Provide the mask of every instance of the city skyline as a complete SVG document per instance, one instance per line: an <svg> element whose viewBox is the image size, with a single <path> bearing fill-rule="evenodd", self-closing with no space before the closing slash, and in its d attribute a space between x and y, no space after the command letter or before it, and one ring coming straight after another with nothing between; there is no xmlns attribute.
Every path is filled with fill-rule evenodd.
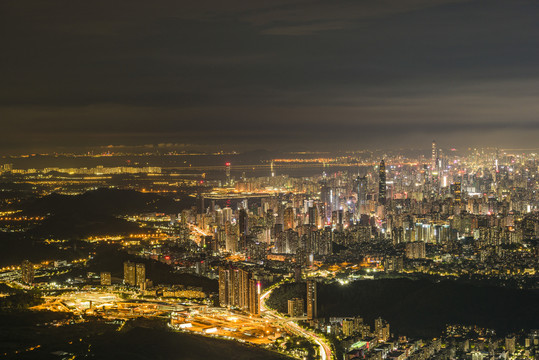
<svg viewBox="0 0 539 360"><path fill-rule="evenodd" d="M112 333L135 343L140 321L156 331L167 323L166 333L178 340L186 333L234 340L268 350L262 358L271 359L272 352L298 359L432 359L534 359L539 351L537 320L539 233L538 163L535 154L482 149L461 153L432 142L428 151L409 156L368 152L336 157L311 153L251 162L223 161L223 154L130 155L33 156L46 161L68 161L73 167L22 168L19 159L32 160L32 156L11 157L14 163L0 164L1 191L0 239L4 250L0 257L0 316L30 319L47 334L59 326L67 331L83 325L87 330L104 325L109 333L73 342L69 333L33 344L10 341L4 355L32 352L34 359L62 348L74 354L129 353ZM159 347L159 354L167 352L158 339L145 338L140 345ZM56 317L57 321L44 326L37 321L43 315ZM16 322L4 325L1 331L21 331ZM174 356L184 359L190 352L182 347ZM165 166L140 166L145 159ZM202 156L207 164L190 165ZM131 166L103 166L120 162ZM204 351L198 351L195 358L205 358ZM78 321L59 320L67 316Z"/></svg>

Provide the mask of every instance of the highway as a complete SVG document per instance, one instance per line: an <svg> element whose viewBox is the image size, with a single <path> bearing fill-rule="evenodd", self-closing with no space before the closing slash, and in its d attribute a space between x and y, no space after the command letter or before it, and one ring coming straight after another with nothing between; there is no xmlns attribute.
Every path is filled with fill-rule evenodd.
<svg viewBox="0 0 539 360"><path fill-rule="evenodd" d="M330 347L323 338L319 337L316 333L302 328L294 322L280 315L274 310L267 308L265 304L265 301L269 296L273 290L272 288L264 293L260 297L260 309L263 317L270 318L281 322L282 326L287 329L291 332L306 338L312 341L317 344L320 348L320 355L322 360L333 360L333 355Z"/></svg>

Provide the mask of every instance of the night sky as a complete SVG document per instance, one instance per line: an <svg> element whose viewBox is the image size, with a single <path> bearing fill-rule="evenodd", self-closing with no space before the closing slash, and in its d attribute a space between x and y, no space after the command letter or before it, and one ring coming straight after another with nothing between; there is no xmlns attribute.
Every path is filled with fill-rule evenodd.
<svg viewBox="0 0 539 360"><path fill-rule="evenodd" d="M190 144L212 148L305 150L418 147L428 148L433 138L442 146L494 146L536 148L539 134L539 1L503 0L468 1L450 0L384 0L316 1L302 0L110 1L4 0L0 2L1 45L0 56L0 123L2 130L1 153L71 149L105 145Z"/></svg>

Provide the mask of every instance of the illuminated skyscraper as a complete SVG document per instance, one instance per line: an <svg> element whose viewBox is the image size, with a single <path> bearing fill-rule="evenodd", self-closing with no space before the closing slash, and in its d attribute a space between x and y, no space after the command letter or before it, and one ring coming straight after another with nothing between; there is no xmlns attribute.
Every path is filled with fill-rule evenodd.
<svg viewBox="0 0 539 360"><path fill-rule="evenodd" d="M380 163L379 174L379 204L384 205L386 204L386 174L385 163L383 159L382 159Z"/></svg>
<svg viewBox="0 0 539 360"><path fill-rule="evenodd" d="M229 300L228 296L229 292L228 285L229 287L230 269L223 267L219 266L219 302L220 306L224 307L228 305Z"/></svg>
<svg viewBox="0 0 539 360"><path fill-rule="evenodd" d="M317 226L319 224L318 217L319 219L318 213L318 209L316 205L308 208L309 225L313 226Z"/></svg>
<svg viewBox="0 0 539 360"><path fill-rule="evenodd" d="M241 291L240 292L239 307L245 310L249 310L250 304L250 293L248 289L250 285L251 275L247 270L240 269L238 274L239 278L240 286Z"/></svg>
<svg viewBox="0 0 539 360"><path fill-rule="evenodd" d="M146 283L145 268L145 264L141 263L137 263L135 267L136 267L136 286L139 287L143 288L144 287Z"/></svg>
<svg viewBox="0 0 539 360"><path fill-rule="evenodd" d="M308 280L307 283L307 316L309 320L311 320L317 318L317 285L316 281L312 280Z"/></svg>
<svg viewBox="0 0 539 360"><path fill-rule="evenodd" d="M238 219L240 236L245 236L249 235L248 218L248 214L246 210L244 209L239 210Z"/></svg>
<svg viewBox="0 0 539 360"><path fill-rule="evenodd" d="M226 162L225 165L226 183L228 185L232 184L231 183L231 164L230 162Z"/></svg>
<svg viewBox="0 0 539 360"><path fill-rule="evenodd" d="M461 182L455 182L452 187L453 192L455 201L456 202L460 203L461 201Z"/></svg>
<svg viewBox="0 0 539 360"><path fill-rule="evenodd" d="M21 268L22 282L28 284L32 284L34 280L34 266L30 261L26 260L25 259L22 263Z"/></svg>
<svg viewBox="0 0 539 360"><path fill-rule="evenodd" d="M284 220L284 230L293 229L295 228L295 220L294 209L291 207L289 207L285 209L283 218Z"/></svg>
<svg viewBox="0 0 539 360"><path fill-rule="evenodd" d="M124 284L132 286L136 286L136 264L132 262L128 261L124 262Z"/></svg>
<svg viewBox="0 0 539 360"><path fill-rule="evenodd" d="M432 146L431 171L435 171L436 170L437 162L437 152L436 143L433 139Z"/></svg>
<svg viewBox="0 0 539 360"><path fill-rule="evenodd" d="M249 295L249 307L248 311L252 314L255 315L259 315L260 313L260 309L259 305L260 299L260 282L259 282L254 279L250 279L249 282L249 289L248 287ZM243 289L244 292L248 289Z"/></svg>
<svg viewBox="0 0 539 360"><path fill-rule="evenodd" d="M356 211L355 217L357 222L361 219L361 213L365 211L365 209L367 198L367 178L358 176L356 180L355 188L357 196Z"/></svg>

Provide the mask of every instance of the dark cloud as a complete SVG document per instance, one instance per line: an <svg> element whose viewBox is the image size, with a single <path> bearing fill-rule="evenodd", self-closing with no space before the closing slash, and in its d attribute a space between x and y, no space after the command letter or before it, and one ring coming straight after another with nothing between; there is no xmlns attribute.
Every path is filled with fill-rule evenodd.
<svg viewBox="0 0 539 360"><path fill-rule="evenodd" d="M193 143L218 146L319 147L406 146L436 137L440 143L509 144L536 141L539 86L539 2L519 0L416 0L386 1L376 0L346 1L278 0L257 2L235 1L131 1L127 3L105 1L79 2L20 0L0 3L1 44L0 120L6 140L1 145L4 152L34 147L42 149L59 147Z"/></svg>

